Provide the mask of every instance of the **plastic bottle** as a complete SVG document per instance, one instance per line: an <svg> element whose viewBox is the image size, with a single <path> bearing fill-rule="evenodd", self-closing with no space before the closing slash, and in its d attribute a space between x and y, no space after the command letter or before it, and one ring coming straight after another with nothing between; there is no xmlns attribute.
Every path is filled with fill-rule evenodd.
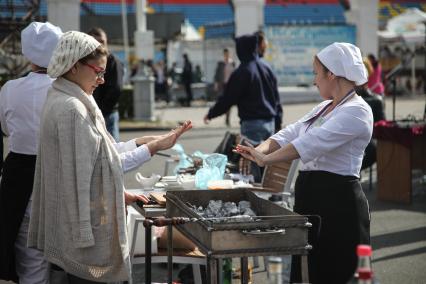
<svg viewBox="0 0 426 284"><path fill-rule="evenodd" d="M232 258L224 258L223 261L223 284L232 284Z"/></svg>
<svg viewBox="0 0 426 284"><path fill-rule="evenodd" d="M372 251L371 246L367 245L358 245L357 248L358 263L356 271L354 275L354 278L348 283L365 284L373 284L373 273L371 265L371 259Z"/></svg>

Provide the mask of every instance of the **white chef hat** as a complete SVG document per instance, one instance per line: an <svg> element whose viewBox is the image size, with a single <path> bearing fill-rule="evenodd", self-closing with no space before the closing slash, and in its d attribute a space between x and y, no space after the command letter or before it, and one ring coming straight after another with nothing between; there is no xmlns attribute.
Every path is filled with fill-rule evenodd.
<svg viewBox="0 0 426 284"><path fill-rule="evenodd" d="M323 65L328 68L331 72L337 76L343 77L351 81L355 82L357 86L365 84L368 80L367 71L364 65L360 49L354 45L349 43L342 43L336 42L321 50L317 55L318 58Z"/></svg>
<svg viewBox="0 0 426 284"><path fill-rule="evenodd" d="M69 71L74 64L97 49L101 44L93 37L87 34L81 32L75 31L71 31L64 33L60 40L55 49L52 57L49 63L47 72L50 77L55 78L59 77Z"/></svg>
<svg viewBox="0 0 426 284"><path fill-rule="evenodd" d="M48 22L44 23L38 22L33 22L26 27L21 33L21 38L22 52L25 57L34 64L41 67L47 68L54 49L59 40L63 33L59 27L55 26Z"/></svg>

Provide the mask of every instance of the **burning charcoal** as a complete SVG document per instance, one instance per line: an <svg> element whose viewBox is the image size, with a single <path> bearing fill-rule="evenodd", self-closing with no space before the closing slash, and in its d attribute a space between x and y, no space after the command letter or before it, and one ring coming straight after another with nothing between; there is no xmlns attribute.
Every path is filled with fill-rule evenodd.
<svg viewBox="0 0 426 284"><path fill-rule="evenodd" d="M230 216L234 216L239 214L239 211L236 204L233 202L225 202L222 207L220 212L222 216L226 216L226 217Z"/></svg>

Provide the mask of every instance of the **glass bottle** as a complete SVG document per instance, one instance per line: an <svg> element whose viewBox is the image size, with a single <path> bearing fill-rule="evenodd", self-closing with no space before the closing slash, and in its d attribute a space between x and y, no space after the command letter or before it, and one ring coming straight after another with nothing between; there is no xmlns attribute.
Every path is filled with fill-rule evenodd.
<svg viewBox="0 0 426 284"><path fill-rule="evenodd" d="M357 269L355 273L355 277L358 281L356 282L359 284L372 284L373 282L373 273L371 265L371 259L372 251L371 246L367 245L358 245L357 248L358 264Z"/></svg>

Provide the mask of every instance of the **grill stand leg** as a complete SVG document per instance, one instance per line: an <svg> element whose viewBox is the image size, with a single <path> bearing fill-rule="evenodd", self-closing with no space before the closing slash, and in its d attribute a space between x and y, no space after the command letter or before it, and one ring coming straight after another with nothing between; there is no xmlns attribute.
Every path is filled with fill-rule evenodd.
<svg viewBox="0 0 426 284"><path fill-rule="evenodd" d="M145 283L147 284L151 284L151 258L152 254L151 249L151 226L145 226Z"/></svg>
<svg viewBox="0 0 426 284"><path fill-rule="evenodd" d="M218 284L218 277L217 260L214 258L208 253L207 256L207 263L206 267L207 273L207 283L210 284Z"/></svg>
<svg viewBox="0 0 426 284"><path fill-rule="evenodd" d="M172 257L173 249L173 225L171 224L167 226L168 230L168 243L167 247L169 248L167 250L168 254L168 284L172 284L173 280L173 255Z"/></svg>
<svg viewBox="0 0 426 284"><path fill-rule="evenodd" d="M302 282L305 283L309 283L308 265L308 256L306 255L302 255L301 258L301 266Z"/></svg>
<svg viewBox="0 0 426 284"><path fill-rule="evenodd" d="M249 283L249 279L248 262L248 257L241 257L241 283L243 284L247 284Z"/></svg>
<svg viewBox="0 0 426 284"><path fill-rule="evenodd" d="M223 283L223 260L224 259L220 258L216 260L217 262L217 275L218 283L221 284Z"/></svg>

